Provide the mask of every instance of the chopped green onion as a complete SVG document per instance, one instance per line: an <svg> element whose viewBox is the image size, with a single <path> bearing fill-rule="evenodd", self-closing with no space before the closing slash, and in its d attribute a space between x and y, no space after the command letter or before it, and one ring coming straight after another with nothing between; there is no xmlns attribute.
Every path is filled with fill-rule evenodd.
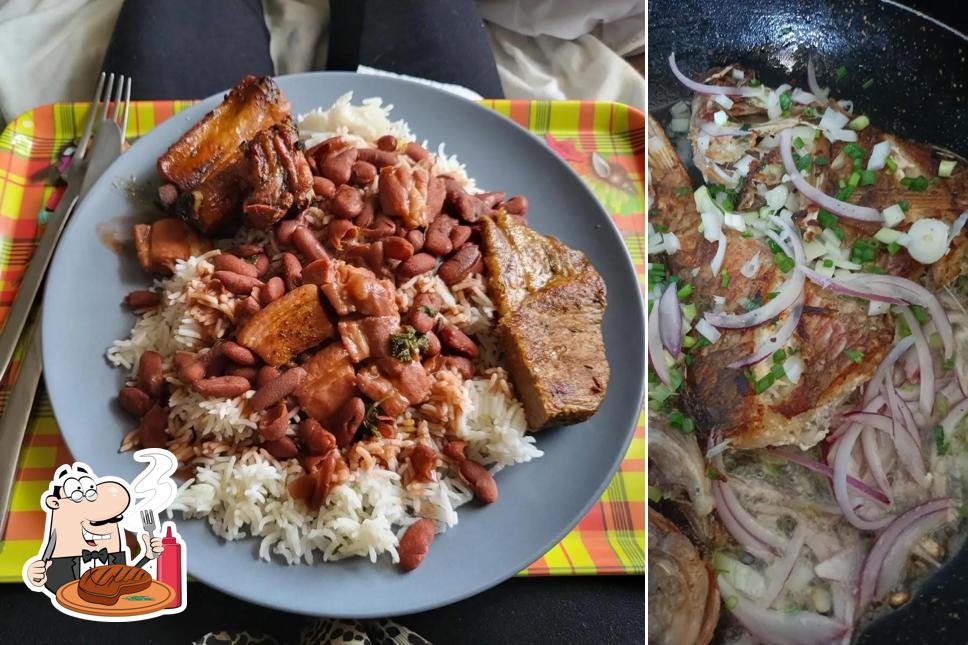
<svg viewBox="0 0 968 645"><path fill-rule="evenodd" d="M957 162L953 160L942 160L939 165L938 176L945 178L951 177L952 174Z"/></svg>
<svg viewBox="0 0 968 645"><path fill-rule="evenodd" d="M691 190L687 187L678 187L674 193L676 197L681 198L691 194Z"/></svg>
<svg viewBox="0 0 968 645"><path fill-rule="evenodd" d="M871 170L859 170L860 178L860 186L868 186L873 185L876 181L876 172Z"/></svg>
<svg viewBox="0 0 968 645"><path fill-rule="evenodd" d="M851 349L847 349L843 351L847 358L856 364L860 364L862 361L864 356L863 352L856 350Z"/></svg>
<svg viewBox="0 0 968 645"><path fill-rule="evenodd" d="M874 79L870 78L865 81L862 86L863 89L867 89L871 87L874 83Z"/></svg>
<svg viewBox="0 0 968 645"><path fill-rule="evenodd" d="M772 372L770 372L755 382L753 388L756 394L761 394L770 388L774 383L776 378Z"/></svg>
<svg viewBox="0 0 968 645"><path fill-rule="evenodd" d="M795 161L795 166L799 171L803 172L810 168L811 164L811 159L809 155L803 155L798 157Z"/></svg>
<svg viewBox="0 0 968 645"><path fill-rule="evenodd" d="M928 322L929 316L925 308L921 306L917 305L912 305L911 308L912 313L919 324L924 325Z"/></svg>
<svg viewBox="0 0 968 645"><path fill-rule="evenodd" d="M783 92L779 97L779 104L783 112L788 112L792 104L792 99L789 92Z"/></svg>
<svg viewBox="0 0 968 645"><path fill-rule="evenodd" d="M866 115L862 115L855 118L848 123L847 127L852 130L856 131L860 131L864 129L870 125L870 120Z"/></svg>
<svg viewBox="0 0 968 645"><path fill-rule="evenodd" d="M804 147L805 143L801 137L797 136L793 141L794 146L799 149Z"/></svg>
<svg viewBox="0 0 968 645"><path fill-rule="evenodd" d="M730 279L727 269L723 269L721 276L721 288L728 288L729 283Z"/></svg>
<svg viewBox="0 0 968 645"><path fill-rule="evenodd" d="M841 80L848 75L848 71L846 67L840 65L835 71L835 76L837 80Z"/></svg>
<svg viewBox="0 0 968 645"><path fill-rule="evenodd" d="M944 428L940 425L936 425L933 429L933 433L936 449L939 456L947 454L950 447L945 438Z"/></svg>
<svg viewBox="0 0 968 645"><path fill-rule="evenodd" d="M835 198L841 201L847 201L852 195L854 191L854 187L849 185L845 185L837 194Z"/></svg>
<svg viewBox="0 0 968 645"><path fill-rule="evenodd" d="M861 178L860 171L855 170L848 178L848 184L851 188L855 188L859 185Z"/></svg>
<svg viewBox="0 0 968 645"><path fill-rule="evenodd" d="M955 355L943 361L943 369L947 371L955 368Z"/></svg>
<svg viewBox="0 0 968 645"><path fill-rule="evenodd" d="M902 338L904 338L911 335L912 333L909 327L906 322L903 318L896 318L898 330L898 335Z"/></svg>
<svg viewBox="0 0 968 645"><path fill-rule="evenodd" d="M887 250L889 255L894 256L902 247L898 243L894 242L890 242L887 246Z"/></svg>
<svg viewBox="0 0 968 645"><path fill-rule="evenodd" d="M687 349L692 347L697 343L696 338L692 336L687 335L683 337L683 346Z"/></svg>
<svg viewBox="0 0 968 645"><path fill-rule="evenodd" d="M823 260L823 267L827 268L831 268L835 265L834 264L833 260L828 258Z"/></svg>
<svg viewBox="0 0 968 645"><path fill-rule="evenodd" d="M827 165L828 161L827 157L822 155L816 155L813 160L815 165Z"/></svg>
<svg viewBox="0 0 968 645"><path fill-rule="evenodd" d="M889 172L894 173L897 169L897 164L891 157L887 157L885 161L885 165Z"/></svg>
<svg viewBox="0 0 968 645"><path fill-rule="evenodd" d="M725 607L729 610L733 610L737 605L739 600L737 596L731 596L726 597L724 601Z"/></svg>
<svg viewBox="0 0 968 645"><path fill-rule="evenodd" d="M762 84L760 80L756 78L751 78L747 83L748 86L753 87L758 87Z"/></svg>
<svg viewBox="0 0 968 645"><path fill-rule="evenodd" d="M676 410L669 415L668 419L671 426L681 429L684 433L690 433L694 431L695 425L693 419L685 415L680 411Z"/></svg>
<svg viewBox="0 0 968 645"><path fill-rule="evenodd" d="M845 144L843 152L849 156L854 159L862 159L866 154L866 150L865 150L856 144L852 142Z"/></svg>
<svg viewBox="0 0 968 645"><path fill-rule="evenodd" d="M795 267L795 261L784 253L782 252L774 253L774 260L777 267L782 273L787 273Z"/></svg>
<svg viewBox="0 0 968 645"><path fill-rule="evenodd" d="M872 242L862 239L856 239L852 246L851 253L851 261L859 263L868 262L873 262L876 258L876 248Z"/></svg>
<svg viewBox="0 0 968 645"><path fill-rule="evenodd" d="M678 298L681 300L686 298L693 293L693 287L691 284L687 284L679 289L677 293Z"/></svg>
<svg viewBox="0 0 968 645"><path fill-rule="evenodd" d="M787 358L787 354L785 350L781 348L772 355L772 359L774 364L780 364Z"/></svg>
<svg viewBox="0 0 968 645"><path fill-rule="evenodd" d="M902 211L906 212L910 209L910 205L908 201L907 200L903 200L899 202L898 203L899 208L900 207Z"/></svg>
<svg viewBox="0 0 968 645"><path fill-rule="evenodd" d="M815 110L812 107L808 106L803 110L803 116L807 118L815 118L817 115Z"/></svg>
<svg viewBox="0 0 968 645"><path fill-rule="evenodd" d="M910 190L918 192L922 192L926 190L929 184L928 180L923 176L919 176L915 178L906 177L900 180L901 185Z"/></svg>
<svg viewBox="0 0 968 645"><path fill-rule="evenodd" d="M817 219L823 229L826 229L837 224L838 220L837 216L822 208L819 209Z"/></svg>

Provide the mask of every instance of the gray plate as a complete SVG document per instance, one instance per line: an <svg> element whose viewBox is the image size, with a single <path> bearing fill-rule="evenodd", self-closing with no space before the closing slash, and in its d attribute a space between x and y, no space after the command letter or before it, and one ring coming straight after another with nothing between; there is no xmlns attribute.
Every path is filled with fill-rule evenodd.
<svg viewBox="0 0 968 645"><path fill-rule="evenodd" d="M353 89L356 100L377 95L394 105L393 117L406 119L419 138L428 138L432 147L445 140L449 154L457 154L481 187L528 195L531 206L528 219L534 227L586 252L607 283L609 305L605 319L605 338L612 374L607 396L599 412L587 423L540 433L537 444L546 454L536 461L507 469L499 474L500 501L485 508L470 504L460 509L460 524L438 538L418 570L404 575L385 558L375 565L362 558L304 567L257 560L257 540L225 542L215 537L204 520L178 522L188 548L188 569L192 576L231 595L285 611L343 617L377 617L422 611L462 599L503 581L541 556L569 531L601 495L629 444L640 408L644 377L644 316L633 266L614 224L582 181L537 138L490 110L445 93L405 81L343 73L317 73L279 78L296 114L331 104L340 94ZM99 180L71 219L53 261L44 299L43 348L46 381L59 427L74 457L91 465L97 474L134 478L140 467L128 454L118 454L119 442L132 423L114 402L125 375L108 364L103 354L114 338L126 338L134 319L118 305L126 293L149 283L130 252L120 257L99 242L97 224L144 210L132 196L131 185L157 187L155 160L178 136L217 104L221 97L212 97L164 122L130 148Z"/></svg>

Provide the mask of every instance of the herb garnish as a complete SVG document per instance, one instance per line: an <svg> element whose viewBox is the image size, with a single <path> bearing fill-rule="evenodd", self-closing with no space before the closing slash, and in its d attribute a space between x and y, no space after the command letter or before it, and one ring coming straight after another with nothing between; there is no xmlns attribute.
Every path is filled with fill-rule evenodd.
<svg viewBox="0 0 968 645"><path fill-rule="evenodd" d="M390 335L390 350L393 357L400 362L404 363L408 363L418 358L420 351L426 351L428 347L428 341L426 335L417 333L415 329L409 325L404 325L400 333Z"/></svg>

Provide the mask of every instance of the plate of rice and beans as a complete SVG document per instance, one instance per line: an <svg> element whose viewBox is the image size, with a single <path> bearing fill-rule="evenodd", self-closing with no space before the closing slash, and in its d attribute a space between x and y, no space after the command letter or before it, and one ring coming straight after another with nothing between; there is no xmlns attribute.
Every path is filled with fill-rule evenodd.
<svg viewBox="0 0 968 645"><path fill-rule="evenodd" d="M458 600L512 576L557 543L599 497L626 450L638 414L643 387L644 319L635 272L613 223L578 177L539 140L512 123L473 103L411 83L345 74L312 74L275 79L246 77L231 89L168 120L139 141L107 171L75 214L54 260L44 304L45 373L55 413L72 454L100 471L131 477L138 470L129 453L141 447L165 447L178 457L180 488L173 508L191 552L188 571L199 580L254 602L301 613L358 617L410 613Z"/></svg>

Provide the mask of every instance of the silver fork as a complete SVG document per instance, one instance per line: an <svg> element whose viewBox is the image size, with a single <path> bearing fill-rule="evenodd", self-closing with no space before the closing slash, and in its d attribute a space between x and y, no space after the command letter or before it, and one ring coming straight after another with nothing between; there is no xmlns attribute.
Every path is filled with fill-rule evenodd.
<svg viewBox="0 0 968 645"><path fill-rule="evenodd" d="M156 527L155 513L150 509L146 509L141 511L140 515L144 530L153 538Z"/></svg>
<svg viewBox="0 0 968 645"><path fill-rule="evenodd" d="M25 271L0 336L0 377L7 371L16 347L62 231L85 186L84 182L89 166L87 156L89 143L94 132L98 114L104 114L98 125L98 137L111 129L105 126L113 123L115 130L126 126L131 79L120 75L116 91L114 73L107 77L107 85L105 89L105 74L101 73L85 126L69 166L64 175L68 186L56 209L48 218L45 230ZM120 127L117 122L122 89L125 95L124 107ZM109 117L108 111L111 105L112 93L114 93L114 109ZM99 168L102 173L105 166Z"/></svg>

